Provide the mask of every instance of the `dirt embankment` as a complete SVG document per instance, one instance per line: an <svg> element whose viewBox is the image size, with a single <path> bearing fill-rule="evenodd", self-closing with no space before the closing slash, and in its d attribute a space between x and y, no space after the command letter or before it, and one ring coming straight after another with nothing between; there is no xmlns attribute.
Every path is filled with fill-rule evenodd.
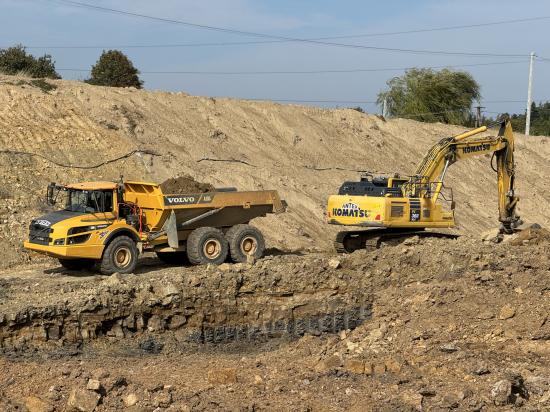
<svg viewBox="0 0 550 412"><path fill-rule="evenodd" d="M285 250L327 250L337 229L326 225L323 216L327 196L336 192L343 181L357 178L360 171L411 173L428 148L442 137L462 132L463 128L398 119L387 121L349 109L329 110L302 106L189 96L184 93L171 93L97 87L76 82L55 81L56 89L46 92L30 84L19 84L14 77L2 76L0 80L0 185L0 239L4 246L0 252L0 265L5 266L28 259L20 245L32 216L41 214L38 204L48 182L55 181L64 183L85 180L117 180L121 178L161 182L173 177L187 175L216 187L236 187L241 190L276 189L289 204L288 212L282 216L270 216L255 222L265 233L269 246ZM454 164L448 174L447 184L453 188L457 207L457 220L463 232L476 233L497 225L496 179L487 157ZM517 181L520 200L519 213L528 221L550 226L549 140L545 137L526 137L517 135ZM93 166L137 149L148 151L91 169L74 169L59 165ZM32 153L54 161L27 154L3 153L3 150Z"/></svg>
<svg viewBox="0 0 550 412"><path fill-rule="evenodd" d="M0 369L9 372L0 375L0 409L9 410L37 401L59 410L92 404L96 411L121 410L129 405L140 410L293 410L411 411L430 410L488 410L516 408L533 411L550 409L549 299L550 244L544 233L532 231L530 239L494 244L464 237L457 240L413 238L399 244L345 256L317 254L268 257L251 266L239 264L208 268L169 268L150 258L139 274L105 277L81 274L42 264L1 272L0 335L3 339Z"/></svg>

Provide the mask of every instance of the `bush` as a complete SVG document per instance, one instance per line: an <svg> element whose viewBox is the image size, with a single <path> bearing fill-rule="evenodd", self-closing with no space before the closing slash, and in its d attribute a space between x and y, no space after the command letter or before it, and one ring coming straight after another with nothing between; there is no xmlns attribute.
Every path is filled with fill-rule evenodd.
<svg viewBox="0 0 550 412"><path fill-rule="evenodd" d="M129 87L142 88L143 83L138 76L139 72L125 54L117 50L102 51L103 52L96 64L92 67L91 76L86 82L90 84L114 87Z"/></svg>
<svg viewBox="0 0 550 412"><path fill-rule="evenodd" d="M382 106L385 99L388 113L393 116L406 117L421 121L461 124L467 123L470 115L470 109L475 100L480 99L480 86L469 73L444 69L438 72L430 69L410 69L403 76L393 78L387 82L390 90L379 93L377 103Z"/></svg>
<svg viewBox="0 0 550 412"><path fill-rule="evenodd" d="M45 55L41 57L37 58L27 53L23 45L18 45L5 49L0 49L0 72L11 75L23 74L35 78L44 78L59 79L61 78L55 70L55 64L50 55Z"/></svg>

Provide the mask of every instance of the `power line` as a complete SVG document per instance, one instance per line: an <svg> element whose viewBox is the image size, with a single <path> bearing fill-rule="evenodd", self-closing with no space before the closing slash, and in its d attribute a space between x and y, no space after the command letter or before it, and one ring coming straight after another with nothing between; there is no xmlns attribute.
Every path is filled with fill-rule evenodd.
<svg viewBox="0 0 550 412"><path fill-rule="evenodd" d="M347 73L375 72L398 71L409 70L416 67L402 67L398 68L368 68L346 69L307 70L299 71L300 70L278 71L140 71L141 74L173 74L196 75L272 75L279 74L283 75L314 74ZM422 68L434 69L483 66L500 65L524 63L525 59L521 61L511 61L468 64L434 66L424 67ZM90 69L59 68L58 71L90 72Z"/></svg>
<svg viewBox="0 0 550 412"><path fill-rule="evenodd" d="M179 20L142 14L116 9L109 8L70 0L48 0L48 1L66 4L75 7L79 7L104 12L132 16L166 23L182 25L195 28L227 33L268 39L279 40L290 42L300 42L309 44L322 45L347 48L405 53L420 54L445 55L456 55L478 57L524 57L528 54L521 53L515 54L487 53L453 52L438 50L422 50L359 45L330 42L319 40L281 36L255 32L232 29L195 23Z"/></svg>
<svg viewBox="0 0 550 412"><path fill-rule="evenodd" d="M439 27L399 31L350 35L329 36L303 39L316 41L359 38L379 37L429 32L459 30L473 28L510 24L545 20L550 19L550 16L543 16L539 17L535 17L507 20L489 22L485 23ZM295 40L266 40L264 41L226 42L189 43L175 44L126 45L110 46L82 46L78 45L70 46L27 46L28 49L101 49L124 48L167 48L190 47L227 46L279 43L291 42Z"/></svg>

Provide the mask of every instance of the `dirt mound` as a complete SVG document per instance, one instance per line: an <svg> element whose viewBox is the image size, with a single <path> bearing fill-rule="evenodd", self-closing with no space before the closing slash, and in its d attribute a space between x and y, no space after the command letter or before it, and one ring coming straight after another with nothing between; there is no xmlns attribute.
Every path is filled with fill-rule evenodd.
<svg viewBox="0 0 550 412"><path fill-rule="evenodd" d="M215 189L213 185L206 183L197 182L194 178L188 175L178 177L170 178L161 183L160 186L164 194L175 194L200 193L204 193L212 191Z"/></svg>
<svg viewBox="0 0 550 412"><path fill-rule="evenodd" d="M538 244L542 242L546 242L550 241L550 233L547 229L543 228L539 225L536 224L514 235L510 241L511 244L515 245Z"/></svg>
<svg viewBox="0 0 550 412"><path fill-rule="evenodd" d="M342 256L323 254L269 256L253 265L228 264L218 267L168 267L149 257L138 274L106 277L75 275L57 267L44 265L0 272L0 332L2 347L0 385L0 409L11 410L37 398L63 411L72 400L101 399L95 411L107 411L132 402L143 409L168 408L175 410L283 410L492 410L496 407L523 407L527 410L547 410L550 406L550 366L548 348L550 333L548 292L549 288L550 241L531 245L491 244L463 236L457 240L413 238L399 244Z"/></svg>

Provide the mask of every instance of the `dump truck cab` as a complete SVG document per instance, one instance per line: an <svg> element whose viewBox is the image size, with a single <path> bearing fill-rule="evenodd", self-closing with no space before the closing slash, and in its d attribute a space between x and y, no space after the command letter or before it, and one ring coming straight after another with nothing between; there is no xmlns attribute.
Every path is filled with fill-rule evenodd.
<svg viewBox="0 0 550 412"><path fill-rule="evenodd" d="M59 209L32 220L29 227L29 240L23 244L25 248L46 254L61 259L82 258L97 259L101 258L105 239L116 220L117 210L117 184L112 182L84 182L76 184L63 186L52 183L48 186L46 198L47 202L50 206L58 205Z"/></svg>
<svg viewBox="0 0 550 412"><path fill-rule="evenodd" d="M276 191L261 191L239 192L234 189L220 189L208 193L174 194L165 194L157 183L129 181L119 183L111 182L87 182L65 185L51 184L47 186L46 200L49 205L59 209L32 220L29 227L29 239L23 244L26 249L56 258L68 269L78 269L98 265L101 272L107 274L116 272L129 273L135 269L139 253L145 250L156 252L159 258L166 262L180 261L185 258L194 264L221 263L230 256L233 261L247 261L248 257L260 258L265 250L265 243L261 232L249 224L250 220L271 213L285 212L286 205L279 197Z"/></svg>

